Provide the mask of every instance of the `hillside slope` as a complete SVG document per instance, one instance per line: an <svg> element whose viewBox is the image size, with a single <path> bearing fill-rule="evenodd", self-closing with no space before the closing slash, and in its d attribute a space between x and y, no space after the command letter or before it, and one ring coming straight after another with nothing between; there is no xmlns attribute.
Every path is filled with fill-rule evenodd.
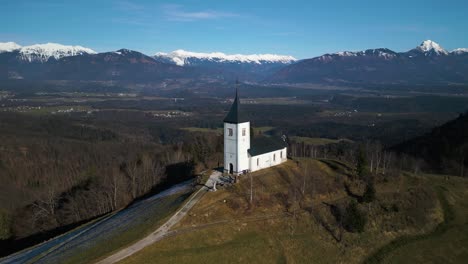
<svg viewBox="0 0 468 264"><path fill-rule="evenodd" d="M359 263L388 243L405 235L410 236L429 233L446 218L438 200L436 185L442 181L430 176L424 177L405 176L388 178L385 182L382 178L377 178L377 200L368 204L359 204L358 208L368 216L368 222L363 233L348 232L341 224L340 215L343 215L343 207L354 199L343 188L344 183L350 184L351 193L358 194L362 192L362 185L352 183L352 168L340 162L329 160L301 160L297 163L290 162L274 168L252 173L252 183L248 177L242 178L239 183L224 190L208 193L180 224L176 226L171 237L150 246L122 261L121 263L217 263L221 262L232 263L246 262L251 263L309 263L313 260L322 263ZM457 179L457 182L443 183L454 193L451 199L458 206L456 210L466 218L467 204L457 204L468 196L462 190L468 186L467 180ZM450 248L440 246L441 250L448 250L457 264L463 260L463 255L453 253ZM252 186L253 199L250 203L250 186ZM455 243L458 248L467 247ZM416 250L413 256L419 256Z"/></svg>
<svg viewBox="0 0 468 264"><path fill-rule="evenodd" d="M424 159L428 168L441 173L463 176L467 176L466 167L468 167L468 112L464 114L460 114L458 118L433 129L430 133L410 140L393 147L395 151L408 154L414 157Z"/></svg>

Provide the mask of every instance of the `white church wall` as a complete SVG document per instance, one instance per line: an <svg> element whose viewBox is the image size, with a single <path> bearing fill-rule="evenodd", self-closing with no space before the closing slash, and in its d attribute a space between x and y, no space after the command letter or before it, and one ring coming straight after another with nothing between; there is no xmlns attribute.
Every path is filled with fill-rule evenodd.
<svg viewBox="0 0 468 264"><path fill-rule="evenodd" d="M285 148L278 150L251 157L250 160L250 169L252 172L255 171L278 165L286 161L287 161L287 155L286 146Z"/></svg>
<svg viewBox="0 0 468 264"><path fill-rule="evenodd" d="M237 147L236 132L237 134L236 124L226 123L224 123L224 170L228 172L230 168L230 164L233 164L233 171L237 171Z"/></svg>
<svg viewBox="0 0 468 264"><path fill-rule="evenodd" d="M238 172L241 172L245 170L249 170L249 160L248 151L250 148L250 122L244 122L246 123L242 123L238 124L238 145L237 143L238 149Z"/></svg>
<svg viewBox="0 0 468 264"><path fill-rule="evenodd" d="M243 123L235 124L228 123L224 123L224 171L229 172L230 168L230 164L233 164L233 171L234 173L249 169L249 159L247 151L250 147L250 122Z"/></svg>

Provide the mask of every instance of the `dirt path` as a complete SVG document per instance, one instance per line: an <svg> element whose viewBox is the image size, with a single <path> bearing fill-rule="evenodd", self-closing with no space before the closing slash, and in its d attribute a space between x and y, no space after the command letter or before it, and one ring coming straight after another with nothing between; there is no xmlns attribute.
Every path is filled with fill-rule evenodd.
<svg viewBox="0 0 468 264"><path fill-rule="evenodd" d="M216 182L221 175L221 173L215 170L210 176L205 185L201 188L184 204L182 208L177 211L170 219L159 228L155 231L146 237L140 240L128 247L119 251L97 263L100 264L104 264L115 263L131 255L156 242L171 234L170 233L169 229L179 222L188 212L203 196L207 191L213 187L214 182Z"/></svg>

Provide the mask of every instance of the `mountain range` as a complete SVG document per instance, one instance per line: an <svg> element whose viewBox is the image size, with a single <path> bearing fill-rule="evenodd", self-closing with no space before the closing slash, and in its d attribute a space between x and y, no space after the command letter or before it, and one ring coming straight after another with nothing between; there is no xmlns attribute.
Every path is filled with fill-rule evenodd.
<svg viewBox="0 0 468 264"><path fill-rule="evenodd" d="M245 81L273 83L308 83L357 84L366 83L389 84L439 84L468 83L468 49L460 48L449 52L433 41L427 40L415 48L405 52L396 52L386 48L370 49L362 51L345 51L319 56L314 58L299 60L291 56L268 54L244 55L240 54L230 55L218 52L212 53L200 53L178 50L168 53L159 52L152 56L126 49L110 52L97 53L91 49L79 46L68 46L52 43L21 46L13 42L0 43L0 79L81 80L117 80L137 82L149 82L176 78L207 78L224 80L238 78Z"/></svg>
<svg viewBox="0 0 468 264"><path fill-rule="evenodd" d="M318 57L303 60L282 69L269 79L270 82L289 83L380 83L402 84L468 83L468 49L457 49L451 52L446 51L439 44L427 39L415 48L405 52L396 52L386 48L370 49L364 51L352 52L348 51L322 55Z"/></svg>

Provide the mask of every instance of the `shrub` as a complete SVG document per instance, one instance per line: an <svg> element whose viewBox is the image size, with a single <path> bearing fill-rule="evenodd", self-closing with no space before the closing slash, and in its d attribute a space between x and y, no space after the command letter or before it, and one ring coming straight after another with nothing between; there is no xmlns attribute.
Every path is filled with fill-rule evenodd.
<svg viewBox="0 0 468 264"><path fill-rule="evenodd" d="M364 228L367 221L367 217L366 216L362 211L358 209L357 203L353 200L346 208L343 220L343 226L347 231L352 232L356 232L360 233L364 231Z"/></svg>

